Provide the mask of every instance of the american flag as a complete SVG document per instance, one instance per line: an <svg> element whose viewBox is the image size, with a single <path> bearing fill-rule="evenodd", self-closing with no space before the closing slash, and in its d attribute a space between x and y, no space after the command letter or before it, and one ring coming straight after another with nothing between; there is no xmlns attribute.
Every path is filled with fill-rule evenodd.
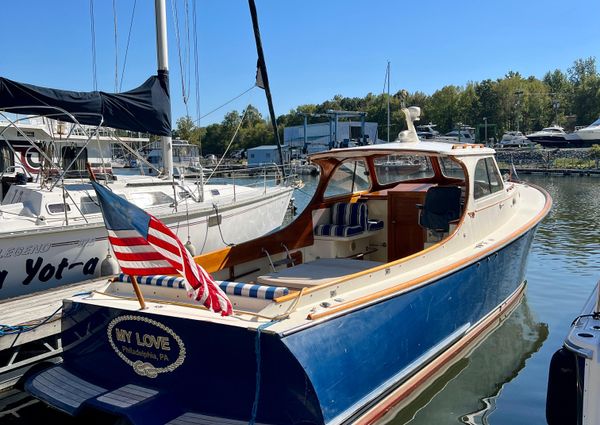
<svg viewBox="0 0 600 425"><path fill-rule="evenodd" d="M192 297L214 312L219 312L224 316L233 314L231 302L208 273L199 265L195 263L194 259L174 233L159 220L138 207L132 204L96 182L92 181L103 215L112 248L123 273L133 276L138 276L158 274L180 274L185 278L187 291Z"/></svg>

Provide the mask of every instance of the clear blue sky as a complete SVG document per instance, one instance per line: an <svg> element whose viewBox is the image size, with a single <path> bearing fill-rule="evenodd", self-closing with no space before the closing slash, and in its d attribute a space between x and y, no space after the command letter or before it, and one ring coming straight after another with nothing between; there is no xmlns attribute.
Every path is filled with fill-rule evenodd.
<svg viewBox="0 0 600 425"><path fill-rule="evenodd" d="M600 1L514 0L426 0L411 2L396 0L367 1L347 0L256 0L276 114L283 114L301 104L320 103L338 94L350 97L382 92L387 60L391 61L391 90L422 91L429 94L446 85L500 78L511 70L541 78L549 70L559 69L566 71L576 59L593 56L600 60ZM2 2L0 76L37 85L83 91L93 90L90 18L90 0L21 0ZM256 54L247 0L197 0L201 113L205 113L241 93L254 83ZM152 0L137 0L131 40L122 86L124 91L135 87L156 71L155 38ZM115 87L115 62L113 0L94 0L98 89L111 92ZM172 0L167 0L173 118L185 115L177 43L175 36ZM116 0L119 48L118 62L120 77L134 0ZM263 90L255 90L202 121L203 125L221 121L225 113L233 109L240 111L250 102L268 115ZM187 86L190 91L190 115L196 117L193 63L190 63ZM184 0L176 0L180 26L184 26Z"/></svg>

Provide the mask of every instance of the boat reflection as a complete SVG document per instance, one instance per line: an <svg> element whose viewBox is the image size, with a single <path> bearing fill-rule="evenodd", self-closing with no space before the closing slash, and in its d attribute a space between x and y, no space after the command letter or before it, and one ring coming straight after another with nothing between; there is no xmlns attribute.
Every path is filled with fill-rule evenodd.
<svg viewBox="0 0 600 425"><path fill-rule="evenodd" d="M442 424L446 423L487 424L489 416L496 408L496 403L505 384L513 380L525 366L527 360L539 350L548 335L548 325L535 320L525 296L514 312L493 330L473 345L467 353L425 388L407 404L401 405L389 413L381 422L390 425L415 424Z"/></svg>

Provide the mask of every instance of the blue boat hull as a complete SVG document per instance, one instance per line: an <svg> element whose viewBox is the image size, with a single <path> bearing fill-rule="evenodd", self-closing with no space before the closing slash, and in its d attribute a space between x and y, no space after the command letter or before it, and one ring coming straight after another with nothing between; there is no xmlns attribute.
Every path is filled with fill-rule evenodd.
<svg viewBox="0 0 600 425"><path fill-rule="evenodd" d="M270 424L316 424L349 423L416 372L449 348L512 294L523 281L527 256L536 229L530 229L527 233L490 255L419 288L346 313L290 334L279 335L263 332L260 337L260 384L257 386L257 360L256 331L142 312L128 312L66 301L63 322L63 345L67 347L62 369L109 392L130 383L157 393L129 407L120 407L99 399L97 393L69 405L54 392L34 383L36 376L30 377L25 386L33 395L75 416L88 409L105 410L140 424L165 423L187 411L246 421L251 419L254 401L258 390L257 421ZM160 370L152 376L140 376L140 365L154 352L157 356L154 362ZM136 334L138 346L147 345L145 351L131 350L135 343L126 337ZM137 367L124 360L139 359ZM143 340L146 335L154 335L154 339Z"/></svg>

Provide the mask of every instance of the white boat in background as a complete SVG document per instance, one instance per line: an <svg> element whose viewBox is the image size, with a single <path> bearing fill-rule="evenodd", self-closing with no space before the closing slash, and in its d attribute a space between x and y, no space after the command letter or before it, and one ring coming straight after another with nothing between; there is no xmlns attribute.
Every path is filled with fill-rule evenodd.
<svg viewBox="0 0 600 425"><path fill-rule="evenodd" d="M416 158L387 156L385 159L379 160L375 160L374 163L375 167L383 174L386 172L391 172L394 174L402 174L407 175L416 174L420 172L426 171L428 163L417 156Z"/></svg>
<svg viewBox="0 0 600 425"><path fill-rule="evenodd" d="M255 238L280 226L288 209L293 189L277 167L264 168L255 182L240 185L241 178L235 183L207 183L201 173L191 180L187 175L169 180L140 175L113 175L110 159L112 143L118 138L113 130L58 122L45 116L14 119L7 113L0 111L0 116L5 117L0 133L6 167L0 177L2 184L2 201L0 208L0 300L23 295L100 276L105 262L104 274L116 272L113 263L108 263L110 251L100 211L89 185L85 163L115 192L161 219L198 254ZM218 172L213 175L214 180L222 175ZM67 131L56 131L66 125Z"/></svg>
<svg viewBox="0 0 600 425"><path fill-rule="evenodd" d="M440 135L439 131L435 130L436 125L431 123L427 124L421 125L416 126L417 134L420 139L434 139Z"/></svg>
<svg viewBox="0 0 600 425"><path fill-rule="evenodd" d="M200 156L199 147L184 140L173 140L173 174L177 177L183 176L198 175L203 172L200 160ZM155 168L149 167L144 170L151 175L156 175L157 170L161 170L164 166L162 158L163 153L161 147L154 144L145 159Z"/></svg>
<svg viewBox="0 0 600 425"><path fill-rule="evenodd" d="M106 232L98 206L90 186L84 179L66 179L55 186L31 182L11 185L0 207L0 300L47 289L99 276L103 262L110 253ZM166 181L158 178L145 176L118 176L118 180L105 182L112 190L162 220L184 241L188 241L197 253L210 251L257 237L280 226L284 219L293 190L278 171L272 169L255 187L232 184L203 184L202 179ZM113 273L117 270L109 268L105 273Z"/></svg>
<svg viewBox="0 0 600 425"><path fill-rule="evenodd" d="M436 141L440 141L454 143L475 143L475 139L474 128L469 126L460 126L460 128L452 130L452 131L447 133L443 136L435 139Z"/></svg>
<svg viewBox="0 0 600 425"><path fill-rule="evenodd" d="M575 147L590 147L596 144L600 144L600 118L588 126L578 128L572 133L567 134L566 140Z"/></svg>
<svg viewBox="0 0 600 425"><path fill-rule="evenodd" d="M538 143L544 147L566 147L567 143L566 141L567 134L562 127L557 125L553 125L542 129L542 130L528 134L526 136L529 140L533 142Z"/></svg>
<svg viewBox="0 0 600 425"><path fill-rule="evenodd" d="M38 181L41 172L55 176L59 175L61 169L69 169L68 175L85 174L85 164L89 163L95 173L112 175L114 168L124 168L125 162L114 160L114 152L116 145L121 151L129 149L133 153L137 147L149 143L149 139L136 132L122 131L117 132L113 129L58 121L45 116L24 116L0 110L0 178L3 184L0 193L0 202L8 189L8 185L15 182L10 178L15 169L25 174L28 181ZM93 134L93 140L89 135Z"/></svg>
<svg viewBox="0 0 600 425"><path fill-rule="evenodd" d="M549 369L549 375L546 406L546 417L548 425L576 424L581 425L600 425L600 372L600 281L592 292L579 316L574 320L562 347L553 355Z"/></svg>
<svg viewBox="0 0 600 425"><path fill-rule="evenodd" d="M75 92L24 84L0 77L0 113L11 124L4 134L21 137L40 158L40 170L37 176L15 170L16 164L26 168L18 154L10 155L11 143L6 160L15 162L10 171L15 174L15 181L4 194L0 208L0 300L15 297L117 272L107 239L107 234L95 196L90 189L86 164L91 162L91 149L98 144L103 131L116 133L113 128L161 136L164 178L145 176L114 176L103 171L111 166L109 153L97 152L102 159L96 168L91 164L90 168L113 191L161 220L184 241L191 252L200 253L238 244L257 237L281 226L289 206L293 188L280 168L265 169L254 186L205 182L201 172L195 179L177 178L173 175L169 78L166 50L166 17L163 10L155 23L165 36L157 38L158 72L135 89L124 93ZM50 121L52 127L60 127L62 122L72 123L68 131L57 131L58 136L47 142L36 140L37 133L21 128L22 119L9 119L13 115ZM56 161L55 148L66 143ZM154 6L165 8L165 3L158 0ZM134 154L132 148L123 143L123 148ZM80 132L83 140L73 139ZM147 161L137 158L148 166L153 167Z"/></svg>
<svg viewBox="0 0 600 425"><path fill-rule="evenodd" d="M473 127L462 125L457 129L442 135L435 129L436 125L429 123L431 124L415 126L411 131L411 129L400 132L397 140L401 142L408 142L413 141L413 132L419 140L456 144L470 144L475 143L475 136ZM412 107L408 109L415 108L416 107Z"/></svg>
<svg viewBox="0 0 600 425"><path fill-rule="evenodd" d="M503 135L500 141L496 147L499 148L514 148L531 147L535 146L535 142L533 142L525 136L522 132L518 131L506 131Z"/></svg>
<svg viewBox="0 0 600 425"><path fill-rule="evenodd" d="M307 159L303 158L304 159L295 159L291 160L290 165L290 169L292 174L297 175L309 175L316 176L319 172L319 168L314 164L310 163Z"/></svg>

